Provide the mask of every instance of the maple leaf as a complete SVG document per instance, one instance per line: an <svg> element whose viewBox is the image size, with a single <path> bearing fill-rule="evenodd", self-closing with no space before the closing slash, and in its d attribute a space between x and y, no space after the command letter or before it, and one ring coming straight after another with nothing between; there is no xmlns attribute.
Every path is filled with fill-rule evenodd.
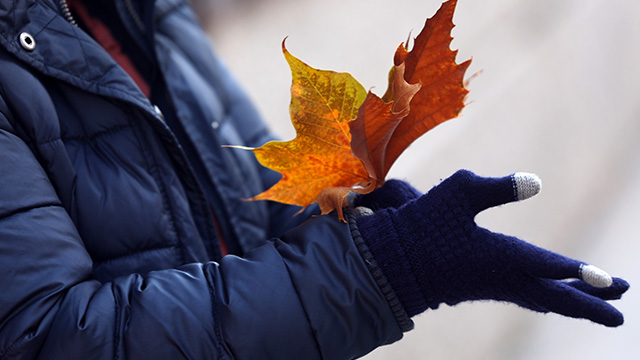
<svg viewBox="0 0 640 360"><path fill-rule="evenodd" d="M457 52L450 49L453 14L457 0L446 1L433 17L428 19L410 51L401 43L394 56L394 66L390 72L388 89L382 98L364 89L350 74L312 68L289 53L282 43L284 55L292 70L290 115L297 136L292 140L283 142L273 141L253 150L260 164L282 173L282 179L272 187L250 200L272 200L305 207L316 201L324 214L336 209L340 219L344 221L342 209L346 204L345 197L351 191L367 193L382 185L389 170L398 157L416 139L440 123L458 116L468 92L462 79L471 60L458 64L455 60Z"/></svg>
<svg viewBox="0 0 640 360"><path fill-rule="evenodd" d="M410 105L412 100L421 87L421 84L410 84L404 79L405 65L403 63L394 67L391 72L390 87L383 99L370 92L360 108L356 119L349 123L352 136L351 146L353 155L362 161L370 177L378 184L382 184L388 171L385 161L388 150L388 146L395 131L410 111Z"/></svg>
<svg viewBox="0 0 640 360"><path fill-rule="evenodd" d="M357 112L366 97L366 89L354 78L350 74L312 68L289 53L283 42L282 49L292 72L292 78L290 112L292 122L297 136L291 141L273 141L252 150L261 164L279 172L283 175L282 179L268 190L256 196L251 200L272 200L305 207L315 202L320 202L316 198L324 190L331 187L355 189L366 187L370 183L368 174L361 161L351 155L351 139L348 122L356 117ZM320 204L324 214L334 209L327 209L327 200Z"/></svg>
<svg viewBox="0 0 640 360"><path fill-rule="evenodd" d="M411 101L410 106L411 110L395 129L389 139L384 160L384 171L385 175L400 155L412 142L431 129L444 121L457 117L464 106L464 101L468 93L463 79L466 70L470 64L470 59L458 65L456 61L457 50L451 50L450 45L452 38L450 34L454 26L452 20L457 0L451 0L444 3L432 18L427 19L424 28L415 39L413 48L409 53L403 43L399 46L394 57L394 64L398 66L404 63L404 79L410 83L421 83L421 88ZM389 85L390 90L394 84ZM397 79L390 76L391 80Z"/></svg>

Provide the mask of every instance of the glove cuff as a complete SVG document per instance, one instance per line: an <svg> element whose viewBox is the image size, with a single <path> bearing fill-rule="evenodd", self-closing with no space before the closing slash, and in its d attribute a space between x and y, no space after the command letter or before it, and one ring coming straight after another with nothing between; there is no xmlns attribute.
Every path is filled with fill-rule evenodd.
<svg viewBox="0 0 640 360"><path fill-rule="evenodd" d="M350 230L355 244L370 272L382 292L387 300L392 311L397 319L400 329L404 332L412 330L415 325L408 315L388 279L382 271L380 267L364 240L357 225L356 220L359 216L352 210L347 210L347 217Z"/></svg>
<svg viewBox="0 0 640 360"><path fill-rule="evenodd" d="M358 217L356 221L360 234L380 268L392 287L405 310L410 317L423 312L429 307L420 289L419 283L411 267L404 247L396 229L393 218L389 213L392 209L378 211L374 215Z"/></svg>

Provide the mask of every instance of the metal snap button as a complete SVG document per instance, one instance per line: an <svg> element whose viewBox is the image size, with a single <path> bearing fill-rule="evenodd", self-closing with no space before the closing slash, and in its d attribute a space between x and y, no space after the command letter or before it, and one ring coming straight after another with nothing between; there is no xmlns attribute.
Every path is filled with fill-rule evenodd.
<svg viewBox="0 0 640 360"><path fill-rule="evenodd" d="M22 48L28 51L32 51L36 48L36 44L35 40L32 35L26 32L22 32L19 36L20 46L21 44Z"/></svg>
<svg viewBox="0 0 640 360"><path fill-rule="evenodd" d="M211 124L212 128L215 130L217 130L219 128L220 124L218 121L213 121Z"/></svg>

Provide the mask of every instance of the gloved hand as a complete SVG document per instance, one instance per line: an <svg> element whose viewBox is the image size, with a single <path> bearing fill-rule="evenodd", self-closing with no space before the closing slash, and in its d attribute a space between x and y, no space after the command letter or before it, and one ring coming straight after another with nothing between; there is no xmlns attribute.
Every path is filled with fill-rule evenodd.
<svg viewBox="0 0 640 360"><path fill-rule="evenodd" d="M623 323L623 315L604 300L619 299L629 286L625 280L611 277L603 271L593 266L543 249L513 237L491 232L477 225L473 218L487 208L534 196L540 189L539 179L533 175L517 173L504 178L483 178L462 169L424 195L396 208L390 207L377 211L372 215L359 217L356 221L362 237L409 315L413 316L429 308L435 309L442 303L452 305L469 300L495 300L511 302L535 311L556 313L577 318L585 318L607 326L617 326ZM579 280L564 281L571 278Z"/></svg>
<svg viewBox="0 0 640 360"><path fill-rule="evenodd" d="M408 183L401 180L392 179L384 182L383 186L370 193L362 195L362 194L351 193L352 198L348 201L351 208L365 207L366 208L374 211L390 207L397 208L412 200L421 196L422 194Z"/></svg>

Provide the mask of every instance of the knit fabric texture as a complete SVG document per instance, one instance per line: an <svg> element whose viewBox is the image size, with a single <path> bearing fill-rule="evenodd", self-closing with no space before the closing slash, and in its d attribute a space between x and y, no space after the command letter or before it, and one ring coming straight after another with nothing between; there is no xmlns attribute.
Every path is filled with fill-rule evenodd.
<svg viewBox="0 0 640 360"><path fill-rule="evenodd" d="M514 237L491 232L478 226L473 219L477 213L490 207L518 200L521 196L514 176L499 178L483 178L462 169L424 195L397 207L386 207L369 216L363 216L357 219L358 228L369 249L409 315L416 315L429 308L436 309L443 303L450 305L469 300L495 300L511 302L532 310L542 312L554 312L571 317L584 318L609 326L617 326L623 323L622 314L604 300L618 299L629 286L623 279L614 278L612 285L599 289L581 280L563 281L572 278L580 279L584 263L535 246Z"/></svg>
<svg viewBox="0 0 640 360"><path fill-rule="evenodd" d="M396 209L409 201L420 197L422 194L407 182L400 180L392 179L385 182L383 186L370 193L362 195L357 195L353 205L353 207L363 206L374 211L391 207Z"/></svg>

